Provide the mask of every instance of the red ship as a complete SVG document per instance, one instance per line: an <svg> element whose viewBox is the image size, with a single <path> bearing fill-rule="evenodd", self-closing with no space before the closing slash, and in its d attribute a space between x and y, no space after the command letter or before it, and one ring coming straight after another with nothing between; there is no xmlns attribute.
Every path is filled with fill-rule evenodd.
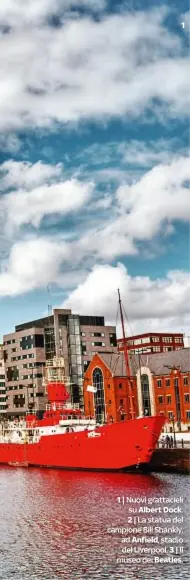
<svg viewBox="0 0 190 580"><path fill-rule="evenodd" d="M16 466L25 467L35 466L68 469L93 470L112 470L116 471L131 470L146 470L148 466L165 420L163 416L147 416L134 418L133 403L130 381L130 372L127 351L125 357L129 388L129 395L132 419L113 423L107 423L99 424L94 417L85 416L78 404L71 404L70 397L63 380L63 366L62 359L56 359L46 365L46 379L48 402L44 415L42 419L37 418L36 414L27 414L24 420L8 421L1 425L0 440L0 463ZM120 300L121 321L124 335L124 325Z"/></svg>

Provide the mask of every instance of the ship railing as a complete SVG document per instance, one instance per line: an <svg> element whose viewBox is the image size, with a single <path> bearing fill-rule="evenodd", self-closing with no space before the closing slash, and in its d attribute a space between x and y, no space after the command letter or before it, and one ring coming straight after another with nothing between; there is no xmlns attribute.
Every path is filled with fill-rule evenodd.
<svg viewBox="0 0 190 580"><path fill-rule="evenodd" d="M85 417L81 418L77 418L79 419L73 418L69 419L67 418L63 419L63 418L59 421L59 425L64 426L69 424L74 426L75 425L84 426L82 425L89 426L95 426L96 424L96 420L94 419L88 419Z"/></svg>
<svg viewBox="0 0 190 580"><path fill-rule="evenodd" d="M8 421L2 425L2 430L6 430L17 431L25 427L26 426L26 422L24 421L15 422L13 421Z"/></svg>
<svg viewBox="0 0 190 580"><path fill-rule="evenodd" d="M66 402L68 403L57 403L47 404L46 407L46 411L67 410L65 409L72 410L79 410L80 408L79 403L73 403Z"/></svg>

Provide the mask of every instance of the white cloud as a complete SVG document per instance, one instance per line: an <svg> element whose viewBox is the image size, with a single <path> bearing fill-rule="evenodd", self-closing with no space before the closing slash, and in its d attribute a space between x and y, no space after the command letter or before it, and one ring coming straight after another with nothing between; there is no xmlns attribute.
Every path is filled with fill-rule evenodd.
<svg viewBox="0 0 190 580"><path fill-rule="evenodd" d="M189 272L173 271L169 272L165 278L158 278L154 280L147 276L137 276L133 277L128 274L127 270L123 264L119 263L115 267L107 264L94 266L93 270L88 274L84 282L78 285L76 289L70 293L69 297L63 302L62 306L66 308L71 308L73 312L84 314L104 315L107 323L116 324L116 317L118 300L117 289L120 289L121 295L125 310L131 322L131 329L128 328L128 334L151 330L156 331L161 329L166 331L174 329L182 331L190 328L189 302L190 298L190 281Z"/></svg>
<svg viewBox="0 0 190 580"><path fill-rule="evenodd" d="M2 176L1 184L2 190L13 188L20 188L3 195L0 204L0 209L3 216L3 220L10 231L15 226L18 228L24 224L32 223L34 227L38 227L44 216L51 215L55 213L64 214L77 211L89 200L93 190L93 183L83 183L76 179L72 179L63 181L62 175L63 171L61 164L55 166L42 164L40 161L33 165L27 162L15 162L11 160L4 163L0 168L0 173Z"/></svg>
<svg viewBox="0 0 190 580"><path fill-rule="evenodd" d="M29 190L47 181L49 182L52 178L59 178L63 171L63 168L61 164L54 165L44 164L41 160L33 164L31 162L21 161L16 161L9 159L0 166L0 171L1 181L0 188L2 191L7 189L16 188L25 188Z"/></svg>
<svg viewBox="0 0 190 580"><path fill-rule="evenodd" d="M44 22L47 17L53 15L53 16L57 15L64 16L64 12L70 9L78 7L85 7L93 10L103 10L106 4L106 0L53 0L55 1L49 0L1 0L0 5L0 25L6 25L16 27L20 27L24 25L38 25Z"/></svg>
<svg viewBox="0 0 190 580"><path fill-rule="evenodd" d="M146 141L134 140L118 144L118 151L122 157L122 163L123 163L135 166L147 167L152 166L155 164L165 163L169 162L174 155L172 150L172 146L174 146L175 141L171 140L158 139L153 141Z"/></svg>
<svg viewBox="0 0 190 580"><path fill-rule="evenodd" d="M65 261L69 259L68 247L67 247L66 243L38 237L38 238L15 243L12 248L8 262L1 271L0 276L0 296L12 296L28 292L36 288L44 287L49 283L55 281L58 277L61 265Z"/></svg>
<svg viewBox="0 0 190 580"><path fill-rule="evenodd" d="M113 201L110 212L103 216L99 215L99 224L91 229L86 231L81 237L78 244L78 252L85 255L90 253L97 258L105 259L113 259L118 256L127 255L135 255L139 251L138 241L148 242L152 241L154 237L161 233L165 236L171 235L174 231L175 220L184 221L188 221L190 217L190 200L189 191L187 185L190 178L190 166L188 158L182 157L172 161L167 165L161 164L156 166L141 177L135 184L129 185L125 183L118 188L116 194L115 205Z"/></svg>
<svg viewBox="0 0 190 580"><path fill-rule="evenodd" d="M118 167L113 168L113 164L118 166L118 161L123 164L135 166L135 170L139 165L141 170L142 167L148 167L160 163L165 163L171 160L177 147L179 147L179 143L177 139L159 139L142 141L144 140L131 139L133 140L119 141L110 141L106 143L94 143L77 154L76 159L82 160L84 164L90 163L93 167L100 166L102 167L108 164L108 170L117 171ZM181 153L182 151L182 147L180 147ZM119 170L123 172L123 168ZM102 169L103 172L107 170Z"/></svg>
<svg viewBox="0 0 190 580"><path fill-rule="evenodd" d="M105 120L112 116L142 115L148 106L154 111L153 100L166 107L167 115L182 116L189 113L189 61L183 55L180 37L171 32L164 26L165 10L160 9L152 12L140 12L105 16L97 22L85 17L67 20L62 28L42 27L36 18L36 27L13 29L10 33L0 36L1 71L0 106L1 112L0 123L1 129L13 130L17 128L40 126L48 126L56 121L67 123L91 118Z"/></svg>
<svg viewBox="0 0 190 580"><path fill-rule="evenodd" d="M166 330L164 331L178 330L189 334L190 318L189 311L190 289L190 278L188 272L178 271L172 271L162 278L152 279L148 276L130 276L124 264L118 263L115 267L108 264L95 265L89 273L83 268L78 271L74 266L72 248L63 241L44 238L38 238L16 243L12 248L8 262L0 274L0 296L13 296L52 284L56 284L59 289L71 288L77 286L69 295L61 306L83 314L104 315L107 323L115 324L118 300L117 289L120 288L123 304L131 325L127 327L127 333L131 334L140 332ZM73 270L69 269L72 262ZM117 332L121 333L120 325Z"/></svg>
<svg viewBox="0 0 190 580"><path fill-rule="evenodd" d="M29 192L19 192L7 195L6 206L8 214L8 226L16 225L18 227L23 224L32 223L34 227L38 227L43 217L54 213L67 214L71 212L75 212L85 204L89 200L92 190L92 184L85 184L73 179L73 180L62 182L55 184L41 186Z"/></svg>
<svg viewBox="0 0 190 580"><path fill-rule="evenodd" d="M187 185L190 178L190 170L188 158L182 157L174 160L168 165L158 165L146 173L134 184L130 185L126 183L119 187L115 195L109 194L100 197L100 193L95 191L93 183L81 181L73 178L63 181L61 166L42 165L39 161L36 165L9 162L2 165L8 169L3 178L3 187L9 187L14 183L23 187L17 190L3 194L0 204L0 211L2 228L12 236L23 224L32 224L35 228L39 227L44 216L53 216L56 225L57 215L75 214L83 211L82 220L83 226L82 233L80 223L77 219L68 242L72 248L76 265L90 260L90 266L97 260L112 260L117 256L134 255L139 252L139 241L149 243L146 250L153 252L150 243L158 234L169 236L174 232L175 221L187 221L190 216L190 200Z"/></svg>
<svg viewBox="0 0 190 580"><path fill-rule="evenodd" d="M129 236L135 239L143 240L150 239L159 232L165 221L170 223L176 220L180 220L187 221L190 217L190 199L187 184L190 178L190 166L188 158L180 158L175 160L168 165L158 165L142 176L142 178L135 184L130 186L124 185L119 188L117 192L117 199L120 206L122 215L115 223L115 228L121 232L123 229L127 231ZM123 215L123 211L127 212Z"/></svg>
<svg viewBox="0 0 190 580"><path fill-rule="evenodd" d="M78 251L78 255L82 256L86 256L90 255L96 258L113 260L115 257L125 255L136 255L138 252L132 239L128 234L126 228L119 230L119 226L117 228L118 220L114 220L109 224L103 223L102 226L97 227L92 230L88 231L82 236L77 245Z"/></svg>

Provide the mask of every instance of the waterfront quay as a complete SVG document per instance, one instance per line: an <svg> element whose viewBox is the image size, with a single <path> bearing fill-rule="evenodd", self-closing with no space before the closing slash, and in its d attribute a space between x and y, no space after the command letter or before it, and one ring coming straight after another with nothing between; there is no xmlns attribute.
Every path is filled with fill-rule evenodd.
<svg viewBox="0 0 190 580"><path fill-rule="evenodd" d="M157 448L154 452L149 466L151 471L156 472L166 472L177 473L190 474L190 450L188 447L184 448L180 448L179 446L174 448Z"/></svg>

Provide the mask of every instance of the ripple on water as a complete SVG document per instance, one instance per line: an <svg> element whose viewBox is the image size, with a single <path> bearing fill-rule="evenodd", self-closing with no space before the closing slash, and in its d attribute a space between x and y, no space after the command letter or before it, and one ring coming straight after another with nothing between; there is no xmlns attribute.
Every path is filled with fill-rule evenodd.
<svg viewBox="0 0 190 580"><path fill-rule="evenodd" d="M67 472L55 470L32 469L28 470L0 467L0 483L1 487L0 500L0 535L1 539L0 554L0 580L60 580L145 580L149 578L153 580L178 580L189 578L187 562L182 565L175 565L146 566L118 564L116 558L122 556L120 536L107 533L108 526L126 526L129 507L118 504L117 497L129 495L141 497L183 496L185 503L185 514L188 494L188 480L187 476L162 474L156 475L145 475ZM184 531L185 559L188 549L188 520L185 516Z"/></svg>

